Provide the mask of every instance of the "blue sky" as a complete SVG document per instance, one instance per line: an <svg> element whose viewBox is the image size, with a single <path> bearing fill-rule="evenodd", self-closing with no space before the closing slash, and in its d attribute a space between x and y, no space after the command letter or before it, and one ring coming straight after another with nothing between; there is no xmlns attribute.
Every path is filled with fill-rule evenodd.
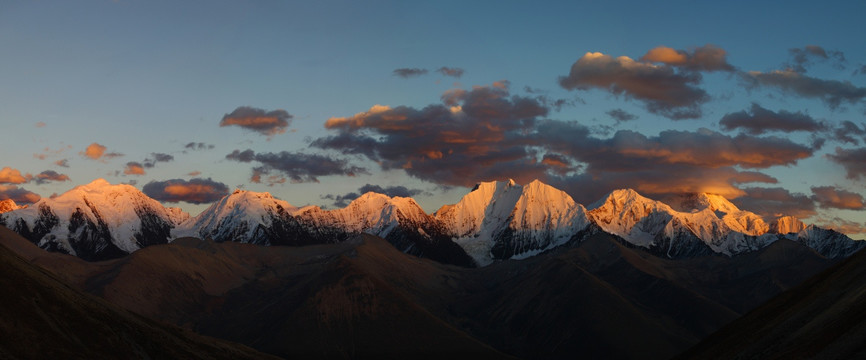
<svg viewBox="0 0 866 360"><path fill-rule="evenodd" d="M513 178L524 182L538 176L587 204L615 187L630 187L657 199L679 190L722 192L742 207L772 217L785 212L865 238L866 222L863 203L866 147L866 44L863 2L604 2L347 2L121 1L5 1L0 4L0 124L5 135L0 145L0 168L10 168L0 179L0 194L22 200L59 193L102 176L113 183L187 186L206 194L182 193L161 200L195 214L207 206L211 193L239 187L271 193L295 205L337 206L369 183L393 194L411 193L428 212L458 200L474 182ZM290 115L270 124L272 133L246 125L219 125L241 106L260 111L264 119L279 109ZM648 56L650 50L663 48L686 62ZM86 148L95 143L105 148L102 157L87 157ZM427 70L418 76L398 77L397 69ZM460 77L436 71L444 67L464 70ZM393 118L410 125L411 129L394 130ZM467 111L430 115L457 105ZM483 102L490 117L470 111ZM717 67L710 67L702 54L714 54ZM341 125L324 126L331 118L347 118ZM375 105L389 106L384 112L371 111ZM191 194L190 202L170 202ZM131 171L130 163L141 165L141 171ZM537 111L521 112L521 103ZM478 129L492 129L488 137ZM611 114L626 116L618 122Z"/></svg>

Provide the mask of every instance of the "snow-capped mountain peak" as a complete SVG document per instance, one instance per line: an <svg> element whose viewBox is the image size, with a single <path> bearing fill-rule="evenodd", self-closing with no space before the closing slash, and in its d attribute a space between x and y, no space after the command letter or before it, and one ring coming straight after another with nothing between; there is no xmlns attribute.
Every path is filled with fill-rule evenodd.
<svg viewBox="0 0 866 360"><path fill-rule="evenodd" d="M170 237L170 230L181 218L188 216L176 210L169 210L131 185L123 184L114 185L103 179L96 179L90 183L76 187L54 198L43 198L30 207L9 212L2 215L2 222L14 230L24 235L39 246L77 255L84 258L95 259L114 257L134 251L144 246L159 243L166 243Z"/></svg>
<svg viewBox="0 0 866 360"><path fill-rule="evenodd" d="M801 221L795 217L791 216L784 216L779 218L774 221L771 227L771 232L780 234L799 233L807 228L806 224Z"/></svg>

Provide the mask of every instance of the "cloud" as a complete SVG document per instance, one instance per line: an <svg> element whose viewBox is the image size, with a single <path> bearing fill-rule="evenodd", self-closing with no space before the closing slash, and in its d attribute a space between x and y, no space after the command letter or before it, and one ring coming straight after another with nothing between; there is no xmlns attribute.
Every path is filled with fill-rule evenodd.
<svg viewBox="0 0 866 360"><path fill-rule="evenodd" d="M810 187L813 194L812 198L821 208L830 208L854 210L862 210L866 209L863 196L856 193L830 186L822 186L818 187Z"/></svg>
<svg viewBox="0 0 866 360"><path fill-rule="evenodd" d="M454 78L459 78L463 75L465 71L461 68L451 67L445 67L443 66L436 70L436 71L445 76L456 77Z"/></svg>
<svg viewBox="0 0 866 360"><path fill-rule="evenodd" d="M46 125L46 123L40 121L35 124L35 127L40 128L45 127Z"/></svg>
<svg viewBox="0 0 866 360"><path fill-rule="evenodd" d="M807 76L792 70L779 70L767 73L753 71L740 74L746 82L746 86L752 88L760 86L777 88L785 93L798 95L802 97L820 99L832 109L837 108L844 102L856 104L866 99L866 88L858 87L847 81L825 80Z"/></svg>
<svg viewBox="0 0 866 360"><path fill-rule="evenodd" d="M79 153L79 154L91 159L96 160L106 160L117 157L123 156L124 155L116 152L106 153L107 147L100 144L94 142L94 143L88 145L85 151Z"/></svg>
<svg viewBox="0 0 866 360"><path fill-rule="evenodd" d="M512 95L501 85L449 90L441 96L442 103L429 105L421 109L403 106L393 107L377 105L364 112L348 117L330 118L325 127L338 134L313 140L311 146L365 157L377 163L384 170L401 169L411 176L440 185L453 186L471 186L480 181L514 179L520 183L539 179L563 188L583 201L593 202L611 190L628 186L648 194L679 192L714 192L733 198L745 194L739 187L747 183L776 183L777 179L754 170L796 164L799 160L813 156L815 149L780 137L741 134L732 136L705 129L694 131L663 131L654 137L623 129L603 139L591 128L575 122L543 120L548 110L536 99ZM250 158L252 151L247 154L238 151L229 155L236 158Z"/></svg>
<svg viewBox="0 0 866 360"><path fill-rule="evenodd" d="M238 126L248 130L254 131L266 136L271 137L275 135L285 133L287 127L288 127L293 116L284 110L278 110L268 111L261 109L245 106L237 107L232 113L225 114L220 123L220 127L231 126Z"/></svg>
<svg viewBox="0 0 866 360"><path fill-rule="evenodd" d="M42 153L38 153L34 154L34 158L41 159L39 160L44 160L49 157L54 157L62 155L67 149L72 149L72 145L68 145L55 150L54 150L49 147L44 148Z"/></svg>
<svg viewBox="0 0 866 360"><path fill-rule="evenodd" d="M831 160L841 165L846 169L846 178L858 180L863 176L866 176L866 147L850 149L844 149L836 147L835 154L827 154L827 157Z"/></svg>
<svg viewBox="0 0 866 360"><path fill-rule="evenodd" d="M793 48L788 50L791 57L791 62L787 65L794 71L800 73L807 73L807 66L814 64L814 60L825 61L832 59L835 60L835 66L840 69L844 69L844 64L846 61L844 54L840 51L828 51L817 45L808 45L803 48Z"/></svg>
<svg viewBox="0 0 866 360"><path fill-rule="evenodd" d="M638 116L627 112L621 109L611 109L605 113L615 120L617 124L628 121L634 120L638 118Z"/></svg>
<svg viewBox="0 0 866 360"><path fill-rule="evenodd" d="M411 197L422 193L425 191L418 189L410 189L403 186L394 186L382 187L378 185L374 185L369 183L359 188L357 192L351 192L341 195L328 194L320 197L323 199L334 200L333 205L336 207L341 208L345 207L353 200L358 198L362 194L369 192L373 192L383 194L392 197Z"/></svg>
<svg viewBox="0 0 866 360"><path fill-rule="evenodd" d="M822 228L834 230L848 235L857 234L866 234L866 223L860 223L840 218L841 217L834 217L832 218L820 218L816 219L817 226Z"/></svg>
<svg viewBox="0 0 866 360"><path fill-rule="evenodd" d="M827 129L827 125L816 120L810 116L801 112L794 113L783 110L776 112L766 109L755 103L752 103L750 110L726 114L722 118L719 123L724 130L732 131L739 128L750 134L755 135L763 134L769 131L780 131L788 133L796 131L808 131L812 132L823 131Z"/></svg>
<svg viewBox="0 0 866 360"><path fill-rule="evenodd" d="M35 176L35 180L37 184L42 184L53 181L68 181L71 179L67 175L58 173L52 170L47 170L40 173Z"/></svg>
<svg viewBox="0 0 866 360"><path fill-rule="evenodd" d="M161 153L151 153L151 156L145 159L142 165L146 168L150 168L154 167L156 163L161 162L169 162L174 160L174 157L172 155Z"/></svg>
<svg viewBox="0 0 866 360"><path fill-rule="evenodd" d="M793 216L799 219L804 219L816 214L816 207L814 201L809 197L800 193L792 193L786 189L778 187L768 188L751 187L741 189L745 192L745 196L739 197L731 201L741 209L754 212L769 220L775 219L782 216Z"/></svg>
<svg viewBox="0 0 866 360"><path fill-rule="evenodd" d="M0 183L13 184L20 184L28 182L32 179L32 174L22 174L19 170L8 167L3 167L0 171Z"/></svg>
<svg viewBox="0 0 866 360"><path fill-rule="evenodd" d="M228 194L229 190L225 184L210 179L194 178L188 181L181 179L174 179L163 181L152 181L146 184L142 189L145 194L152 198L162 202L167 202L174 203L183 201L192 204L200 204L211 203L219 200Z"/></svg>
<svg viewBox="0 0 866 360"><path fill-rule="evenodd" d="M54 162L55 165L68 168L69 167L68 160L69 159L62 159Z"/></svg>
<svg viewBox="0 0 866 360"><path fill-rule="evenodd" d="M187 176L195 177L196 176L201 175L201 172L199 171L192 171L187 174Z"/></svg>
<svg viewBox="0 0 866 360"><path fill-rule="evenodd" d="M135 162L128 162L125 167L123 173L127 175L142 175L146 174L144 167L141 163Z"/></svg>
<svg viewBox="0 0 866 360"><path fill-rule="evenodd" d="M840 125L833 130L833 139L841 142L855 145L859 145L861 139L866 140L866 124L858 125L850 121L842 121Z"/></svg>
<svg viewBox="0 0 866 360"><path fill-rule="evenodd" d="M187 143L184 147L185 149L194 150L203 150L214 149L215 145L203 143L204 142L189 142L191 143Z"/></svg>
<svg viewBox="0 0 866 360"><path fill-rule="evenodd" d="M417 77L428 73L428 69L414 68L400 68L393 70L393 75L405 78Z"/></svg>
<svg viewBox="0 0 866 360"><path fill-rule="evenodd" d="M376 105L368 110L349 117L329 118L324 126L338 134L317 139L310 144L314 147L338 150L346 154L363 155L376 162L384 169L402 169L412 176L439 184L469 186L478 181L513 177L528 181L545 176L546 167L533 157L526 145L526 133L531 131L538 119L548 113L548 109L536 99L509 94L506 82L498 82L490 86L477 86L468 91L460 89L446 91L441 97L442 103L429 105L421 109L404 106L394 107Z"/></svg>
<svg viewBox="0 0 866 360"><path fill-rule="evenodd" d="M29 204L34 203L40 200L41 196L37 194L27 190L23 188L20 188L15 185L0 185L0 200L5 200L10 199L19 204Z"/></svg>
<svg viewBox="0 0 866 360"><path fill-rule="evenodd" d="M590 164L590 168L608 171L627 171L651 166L682 165L704 168L716 168L728 166L757 169L780 165L795 165L797 161L811 156L814 152L813 148L795 143L788 139L770 136L760 137L743 134L732 136L706 129L700 129L694 132L688 131L667 130L651 137L629 130L618 130L611 139L600 139L589 136L589 131L585 126L575 123L549 121L540 124L536 135L538 144L545 144L555 152L573 157L580 161Z"/></svg>
<svg viewBox="0 0 866 360"><path fill-rule="evenodd" d="M365 168L349 165L347 160L334 158L327 155L283 152L275 153L255 153L251 148L244 151L236 150L226 156L226 159L247 163L255 161L262 165L253 169L252 182L261 182L261 176L270 174L275 171L285 174L293 183L310 182L318 182L318 176L340 175L351 176L368 173ZM273 179L279 182L279 177Z"/></svg>
<svg viewBox="0 0 866 360"><path fill-rule="evenodd" d="M572 65L569 75L560 77L559 85L568 90L588 90L594 88L602 89L616 95L622 95L627 98L643 101L648 111L676 120L697 118L701 116L701 105L710 99L707 92L695 86L702 81L700 73L689 71L677 72L670 66L638 62L626 56L616 58L597 52L588 52Z"/></svg>
<svg viewBox="0 0 866 360"><path fill-rule="evenodd" d="M677 50L664 46L660 46L650 50L639 59L642 61L660 63L675 66L694 71L733 71L736 69L726 61L726 51L711 44L708 44L701 47L697 47L691 51Z"/></svg>

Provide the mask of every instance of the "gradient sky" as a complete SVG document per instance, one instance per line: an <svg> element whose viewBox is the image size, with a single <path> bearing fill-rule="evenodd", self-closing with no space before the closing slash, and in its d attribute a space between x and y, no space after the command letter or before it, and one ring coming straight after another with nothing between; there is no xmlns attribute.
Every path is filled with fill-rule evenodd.
<svg viewBox="0 0 866 360"><path fill-rule="evenodd" d="M475 182L513 178L522 184L537 178L566 191L586 206L615 188L630 187L653 199L688 190L721 193L741 207L771 218L785 213L862 238L866 237L866 27L864 2L636 2L421 2L134 1L0 1L0 91L0 197L27 203L103 177L112 183L131 183L169 206L180 206L195 216L217 197L235 188L269 192L295 205L340 206L367 189L415 197L428 212L458 200Z"/></svg>

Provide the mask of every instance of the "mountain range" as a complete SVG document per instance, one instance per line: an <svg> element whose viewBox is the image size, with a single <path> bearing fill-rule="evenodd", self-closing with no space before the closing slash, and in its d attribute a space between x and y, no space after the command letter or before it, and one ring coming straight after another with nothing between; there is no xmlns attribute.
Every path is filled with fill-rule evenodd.
<svg viewBox="0 0 866 360"><path fill-rule="evenodd" d="M667 258L686 258L717 254L730 256L755 251L781 240L800 242L828 258L841 259L866 246L866 242L853 240L838 232L804 224L793 217L782 217L769 224L757 214L740 209L723 197L715 194L686 194L666 203L644 197L630 189L616 190L589 206L578 204L566 193L537 180L521 186L512 181L480 182L456 204L444 206L429 215L411 198L393 197L371 192L362 195L342 209L326 210L316 206L296 207L267 193L236 190L193 217L177 208L165 207L130 185L112 185L101 178L52 198L45 198L22 209L13 203L4 202L0 222L44 249L75 255L89 261L117 258L150 245L167 243L181 237L189 236L221 242L227 241L265 245L304 245L342 242L363 233L380 236L404 253L462 266L486 266L505 259L524 259L572 242L579 242L597 232L608 233L628 244Z"/></svg>

